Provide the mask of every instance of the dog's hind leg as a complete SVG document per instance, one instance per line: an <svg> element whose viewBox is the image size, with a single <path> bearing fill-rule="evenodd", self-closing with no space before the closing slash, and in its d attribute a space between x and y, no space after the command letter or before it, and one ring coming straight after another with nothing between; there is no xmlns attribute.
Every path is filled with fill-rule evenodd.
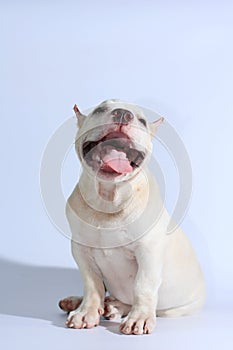
<svg viewBox="0 0 233 350"><path fill-rule="evenodd" d="M121 318L128 315L129 312L131 308L131 305L125 304L111 296L109 296L105 298L104 303L104 312L103 317L105 317L107 319Z"/></svg>
<svg viewBox="0 0 233 350"><path fill-rule="evenodd" d="M78 308L82 301L83 297L78 297L72 296L63 299L59 301L59 306L63 311L68 312L76 310Z"/></svg>
<svg viewBox="0 0 233 350"><path fill-rule="evenodd" d="M205 299L204 293L200 298L188 304L178 307L171 308L163 310L158 310L156 311L156 315L159 317L178 317L191 315L195 314L200 311L203 306Z"/></svg>

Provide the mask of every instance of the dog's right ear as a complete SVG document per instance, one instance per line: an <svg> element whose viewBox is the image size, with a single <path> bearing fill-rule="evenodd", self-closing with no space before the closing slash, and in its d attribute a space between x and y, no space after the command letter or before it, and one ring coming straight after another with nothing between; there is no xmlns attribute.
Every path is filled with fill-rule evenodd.
<svg viewBox="0 0 233 350"><path fill-rule="evenodd" d="M159 125L164 122L164 118L162 117L159 118L159 119L151 123L150 124L150 128L152 135L153 136L154 136Z"/></svg>
<svg viewBox="0 0 233 350"><path fill-rule="evenodd" d="M77 118L78 127L80 128L82 125L86 117L80 112L76 104L75 104L73 108L74 111Z"/></svg>

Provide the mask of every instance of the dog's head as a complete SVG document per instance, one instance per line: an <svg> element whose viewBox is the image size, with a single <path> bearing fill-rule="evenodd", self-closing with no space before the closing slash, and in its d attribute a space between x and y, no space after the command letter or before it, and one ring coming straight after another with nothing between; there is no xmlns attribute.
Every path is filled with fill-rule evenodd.
<svg viewBox="0 0 233 350"><path fill-rule="evenodd" d="M148 123L143 113L137 106L118 100L106 100L99 105L87 116L82 115L75 104L74 109L78 122L79 129L76 138L76 151L83 166L88 172L104 181L111 181L115 182L124 181L136 175L146 163L151 153L152 147L151 139L157 127L163 121L163 117L153 123Z"/></svg>

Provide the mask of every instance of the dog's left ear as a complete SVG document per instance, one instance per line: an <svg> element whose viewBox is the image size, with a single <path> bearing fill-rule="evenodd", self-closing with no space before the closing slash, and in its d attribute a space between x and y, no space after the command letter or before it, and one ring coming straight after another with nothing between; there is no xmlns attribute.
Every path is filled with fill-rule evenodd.
<svg viewBox="0 0 233 350"><path fill-rule="evenodd" d="M150 122L150 127L152 135L154 136L159 125L164 122L164 118L162 117L157 120L151 123Z"/></svg>
<svg viewBox="0 0 233 350"><path fill-rule="evenodd" d="M78 125L79 129L82 125L85 119L85 115L82 114L79 110L76 104L75 104L73 108L74 111L77 118Z"/></svg>

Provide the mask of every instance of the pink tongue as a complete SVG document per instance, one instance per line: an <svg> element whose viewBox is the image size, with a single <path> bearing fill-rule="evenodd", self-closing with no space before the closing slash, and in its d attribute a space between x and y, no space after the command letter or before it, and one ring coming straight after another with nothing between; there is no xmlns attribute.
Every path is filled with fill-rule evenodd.
<svg viewBox="0 0 233 350"><path fill-rule="evenodd" d="M133 170L128 159L127 158L125 153L112 149L109 153L104 156L103 160L104 164L108 166L109 168L118 173L123 174L131 172Z"/></svg>

